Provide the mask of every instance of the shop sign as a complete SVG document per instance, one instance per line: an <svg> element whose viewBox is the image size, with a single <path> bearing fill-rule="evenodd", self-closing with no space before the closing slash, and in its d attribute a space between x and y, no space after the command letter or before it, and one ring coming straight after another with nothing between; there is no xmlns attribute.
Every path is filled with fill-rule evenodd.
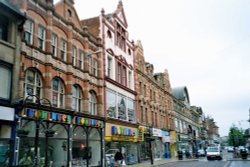
<svg viewBox="0 0 250 167"><path fill-rule="evenodd" d="M26 111L26 114L23 114L30 118L46 120L53 121L55 121L63 123L71 123L71 117L70 115L62 114L51 112L44 111L38 110L36 110L28 108Z"/></svg>
<svg viewBox="0 0 250 167"><path fill-rule="evenodd" d="M162 130L160 129L154 128L152 130L153 132L153 136L160 137L162 137Z"/></svg>
<svg viewBox="0 0 250 167"><path fill-rule="evenodd" d="M134 130L130 128L120 127L112 126L111 129L111 134L114 135L130 136L136 136L136 129L134 129Z"/></svg>
<svg viewBox="0 0 250 167"><path fill-rule="evenodd" d="M165 143L170 142L170 135L168 131L163 131L162 129L162 142Z"/></svg>
<svg viewBox="0 0 250 167"><path fill-rule="evenodd" d="M74 122L74 124L81 125L89 126L98 127L102 127L100 128L104 127L104 125L103 121L92 119L85 118L81 117L75 117Z"/></svg>
<svg viewBox="0 0 250 167"><path fill-rule="evenodd" d="M176 131L170 131L170 143L175 143L176 141Z"/></svg>

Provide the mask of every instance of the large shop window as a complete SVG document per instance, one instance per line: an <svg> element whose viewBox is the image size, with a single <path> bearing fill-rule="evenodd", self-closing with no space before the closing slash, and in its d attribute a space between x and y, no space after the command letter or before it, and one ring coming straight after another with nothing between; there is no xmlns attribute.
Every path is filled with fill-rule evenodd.
<svg viewBox="0 0 250 167"><path fill-rule="evenodd" d="M36 146L37 148L38 153L37 151L38 162L39 166L44 166L45 162L45 150L46 146L45 139L45 132L48 127L56 132L55 133L52 137L49 138L48 143L48 161L50 165L51 166L55 167L60 166L66 166L67 164L68 150L67 152L68 145L67 143L68 137L66 128L62 125L58 124L47 123L43 122L39 124L39 140L38 145L35 144L36 128L36 123L38 122L25 120L22 122L23 128L29 131L29 133L27 137L20 137L19 148L18 164L23 165L32 166L33 163L34 165L35 151Z"/></svg>
<svg viewBox="0 0 250 167"><path fill-rule="evenodd" d="M116 95L114 91L107 89L107 93L106 97L107 95L107 101L106 99L107 103L107 116L109 117L116 118Z"/></svg>
<svg viewBox="0 0 250 167"><path fill-rule="evenodd" d="M92 166L100 166L101 164L101 140L99 131L97 129L93 128L90 132L89 135L88 140L89 138L89 145L88 143L89 149L88 148L90 155L89 164Z"/></svg>
<svg viewBox="0 0 250 167"><path fill-rule="evenodd" d="M129 121L135 122L135 113L134 100L128 98L128 117Z"/></svg>
<svg viewBox="0 0 250 167"><path fill-rule="evenodd" d="M126 107L126 101L125 97L120 94L118 96L118 118L123 120L127 120Z"/></svg>
<svg viewBox="0 0 250 167"><path fill-rule="evenodd" d="M76 167L81 166L83 167L87 165L87 160L90 156L90 154L88 154L88 150L86 141L87 139L86 133L83 127L77 126L75 126L73 132L73 136L72 153L72 167Z"/></svg>
<svg viewBox="0 0 250 167"><path fill-rule="evenodd" d="M40 98L41 98L42 94L41 95L42 85L41 77L40 75L37 71L32 69L28 69L27 71L26 69L25 76L24 90L25 95L23 96L27 97L29 95L35 95ZM36 99L37 101L37 98L30 96L29 99L30 100L33 102L35 102Z"/></svg>
<svg viewBox="0 0 250 167"><path fill-rule="evenodd" d="M10 96L11 82L12 75L11 73L11 69L6 66L3 66L1 63L0 66L0 79L1 77L0 82L1 87L0 92L0 99L6 100L10 100Z"/></svg>
<svg viewBox="0 0 250 167"><path fill-rule="evenodd" d="M87 161L88 159L89 166L100 166L101 164L101 141L100 134L98 130L94 128L92 128L88 134L88 143L87 140L87 136L86 129L80 126L75 126L73 131L73 135L72 154L72 167L79 167L79 166L83 167L87 166Z"/></svg>

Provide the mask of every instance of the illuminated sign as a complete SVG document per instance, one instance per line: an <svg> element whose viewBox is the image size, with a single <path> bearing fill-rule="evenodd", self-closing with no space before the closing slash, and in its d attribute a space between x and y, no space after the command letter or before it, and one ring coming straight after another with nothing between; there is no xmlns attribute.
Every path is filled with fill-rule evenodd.
<svg viewBox="0 0 250 167"><path fill-rule="evenodd" d="M74 122L74 124L89 126L100 127L104 127L104 122L102 121L97 120L93 119L91 119L80 117L75 117Z"/></svg>
<svg viewBox="0 0 250 167"><path fill-rule="evenodd" d="M27 117L37 119L47 120L60 122L65 123L71 123L71 116L69 115L62 114L51 112L44 111L31 109L30 108L26 110L26 113Z"/></svg>
<svg viewBox="0 0 250 167"><path fill-rule="evenodd" d="M54 121L52 122L69 123L69 124L72 122L74 124L87 126L96 127L104 127L104 122L99 120L92 119L80 117L74 117L73 122L72 121L72 116L70 115L63 114L51 112L43 111L29 108L26 110L24 110L23 116L25 115L29 118L45 120Z"/></svg>
<svg viewBox="0 0 250 167"><path fill-rule="evenodd" d="M132 128L119 127L113 126L111 128L111 133L112 135L116 135L131 136L136 136L136 129L133 130Z"/></svg>

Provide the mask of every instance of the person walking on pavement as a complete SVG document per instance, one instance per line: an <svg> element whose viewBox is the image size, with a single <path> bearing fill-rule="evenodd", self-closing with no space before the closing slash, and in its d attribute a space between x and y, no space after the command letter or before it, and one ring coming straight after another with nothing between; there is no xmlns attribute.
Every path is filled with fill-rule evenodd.
<svg viewBox="0 0 250 167"><path fill-rule="evenodd" d="M122 153L119 151L117 151L114 158L115 160L116 165L117 167L121 167L122 163L123 157Z"/></svg>

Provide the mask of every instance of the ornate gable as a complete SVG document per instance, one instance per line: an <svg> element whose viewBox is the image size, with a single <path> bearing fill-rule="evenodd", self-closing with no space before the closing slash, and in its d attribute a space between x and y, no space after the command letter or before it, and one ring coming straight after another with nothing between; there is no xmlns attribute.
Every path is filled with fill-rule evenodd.
<svg viewBox="0 0 250 167"><path fill-rule="evenodd" d="M72 0L63 0L59 2L55 5L55 12L67 21L73 23L73 24L77 29L81 30L82 28L78 15L73 5L74 5L74 1Z"/></svg>
<svg viewBox="0 0 250 167"><path fill-rule="evenodd" d="M119 1L119 3L115 12L114 11L114 15L125 28L127 29L127 27L128 27L126 18L123 6L122 1Z"/></svg>

